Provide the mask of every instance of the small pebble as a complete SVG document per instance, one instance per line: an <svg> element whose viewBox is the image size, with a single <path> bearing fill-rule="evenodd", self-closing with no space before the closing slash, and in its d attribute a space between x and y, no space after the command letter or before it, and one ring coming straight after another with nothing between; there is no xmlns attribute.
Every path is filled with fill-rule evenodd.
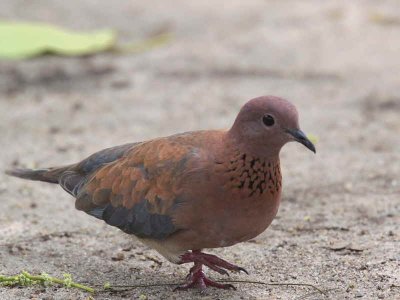
<svg viewBox="0 0 400 300"><path fill-rule="evenodd" d="M120 261L124 260L125 256L122 252L117 253L116 255L112 256L112 260L115 261Z"/></svg>
<svg viewBox="0 0 400 300"><path fill-rule="evenodd" d="M352 191L353 187L353 184L350 182L346 183L345 183L344 187L347 192L348 192Z"/></svg>
<svg viewBox="0 0 400 300"><path fill-rule="evenodd" d="M355 296L356 298L360 298L364 296L363 295L361 292L356 292Z"/></svg>

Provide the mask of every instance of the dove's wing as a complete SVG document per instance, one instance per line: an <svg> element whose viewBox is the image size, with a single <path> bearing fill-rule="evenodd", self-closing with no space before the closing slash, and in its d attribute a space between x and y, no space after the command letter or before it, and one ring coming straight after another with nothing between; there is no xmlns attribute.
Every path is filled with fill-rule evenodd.
<svg viewBox="0 0 400 300"><path fill-rule="evenodd" d="M133 234L142 238L164 239L180 229L174 223L173 216L174 212L184 200L182 194L180 182L184 177L188 167L192 162L196 150L191 146L185 145L166 139L159 139L134 145L121 157L112 162L104 164L94 169L92 173L86 175L86 179L75 186L74 191L76 198L76 208L105 221L109 224L117 227L129 234ZM79 165L84 166L88 163L83 161Z"/></svg>

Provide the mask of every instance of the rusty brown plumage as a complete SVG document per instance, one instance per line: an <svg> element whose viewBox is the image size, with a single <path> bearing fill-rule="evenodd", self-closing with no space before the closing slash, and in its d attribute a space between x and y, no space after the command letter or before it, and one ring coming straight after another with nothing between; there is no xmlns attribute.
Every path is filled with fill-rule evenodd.
<svg viewBox="0 0 400 300"><path fill-rule="evenodd" d="M86 211L89 207L104 205L110 203L114 206L122 206L130 209L144 198L148 202L151 213L158 213L165 214L172 207L180 189L179 184L179 180L185 172L183 168L190 157L191 145L180 144L172 141L172 139L162 138L139 144L129 149L125 156L117 160L102 167L93 174L87 182L77 198L76 205L78 209ZM103 196L107 193L107 197Z"/></svg>

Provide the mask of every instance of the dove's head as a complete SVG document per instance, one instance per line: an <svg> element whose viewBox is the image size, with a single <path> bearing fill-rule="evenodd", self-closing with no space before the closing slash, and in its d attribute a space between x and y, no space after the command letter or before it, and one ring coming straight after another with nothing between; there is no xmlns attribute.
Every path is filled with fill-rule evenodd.
<svg viewBox="0 0 400 300"><path fill-rule="evenodd" d="M229 133L236 141L243 148L247 151L259 156L273 156L278 155L282 146L288 142L295 141L300 143L315 153L315 147L312 142L308 139L304 132L300 130L298 119L298 113L296 107L291 103L284 99L272 96L262 96L248 101L241 109Z"/></svg>

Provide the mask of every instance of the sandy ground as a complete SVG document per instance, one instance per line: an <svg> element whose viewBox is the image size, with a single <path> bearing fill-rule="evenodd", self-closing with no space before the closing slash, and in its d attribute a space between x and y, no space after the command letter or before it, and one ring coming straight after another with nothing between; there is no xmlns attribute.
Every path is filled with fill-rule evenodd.
<svg viewBox="0 0 400 300"><path fill-rule="evenodd" d="M325 297L306 287L267 286L238 283L236 292L210 289L204 297L196 291L171 293L172 286L138 288L118 293L104 292L94 295L94 299L168 299L355 299L400 299L400 117L400 7L397 1L252 1L245 6L242 1L91 1L31 1L1 0L0 18L42 20L77 29L117 28L124 42L169 30L175 36L169 45L136 55L105 54L84 58L66 58L46 57L24 62L0 62L0 170L13 166L50 166L76 162L97 150L131 141L138 141L188 130L229 127L240 107L247 99L264 94L272 94L290 98L300 109L302 129L318 136L316 157L300 145L290 144L282 152L284 183L283 201L277 218L267 231L254 240L228 248L209 251L244 266L251 275L231 274L231 280L256 280L268 283L308 283L330 290ZM0 273L10 275L25 270L35 273L46 272L57 277L70 272L76 281L93 285L109 282L114 285L181 283L189 266L176 266L167 262L156 253L102 222L75 210L73 200L57 186L17 180L0 174ZM0 299L87 299L88 295L70 288L0 288ZM213 278L222 278L209 272Z"/></svg>

